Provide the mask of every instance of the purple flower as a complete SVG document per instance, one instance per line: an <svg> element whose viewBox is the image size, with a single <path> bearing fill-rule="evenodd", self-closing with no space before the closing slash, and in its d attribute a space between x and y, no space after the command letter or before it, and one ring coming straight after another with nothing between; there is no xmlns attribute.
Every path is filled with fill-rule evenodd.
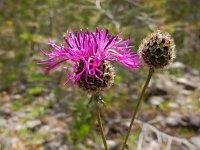
<svg viewBox="0 0 200 150"><path fill-rule="evenodd" d="M98 81L102 81L102 76L105 72L105 66L103 70L102 64L106 62L112 62L116 61L122 64L128 68L132 69L140 67L140 63L138 55L130 50L129 47L130 40L123 40L120 37L121 34L114 36L108 34L108 30L104 31L97 28L95 32L86 31L82 31L78 33L74 33L73 31L67 32L64 38L65 42L59 46L49 41L50 47L51 45L50 53L43 50L40 51L47 57L47 59L39 62L39 64L43 64L47 66L46 69L46 74L51 70L56 68L60 64L64 62L69 62L67 65L66 70L69 74L66 82L67 84L70 80L74 80L74 83L78 83L83 77L87 83L95 82L94 78L98 79ZM69 72L70 68L73 70Z"/></svg>

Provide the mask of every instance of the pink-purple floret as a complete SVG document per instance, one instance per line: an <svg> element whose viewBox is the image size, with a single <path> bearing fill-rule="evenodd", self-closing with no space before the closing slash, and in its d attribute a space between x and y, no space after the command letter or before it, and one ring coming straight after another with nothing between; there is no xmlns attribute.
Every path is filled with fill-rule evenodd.
<svg viewBox="0 0 200 150"><path fill-rule="evenodd" d="M86 77L89 74L98 77L96 74L98 71L101 75L103 72L98 69L103 60L119 62L128 68L132 69L140 67L140 61L138 56L135 52L131 51L129 46L130 40L123 40L120 37L121 34L114 36L108 34L108 30L104 31L97 28L95 32L84 31L77 33L72 32L74 31L67 32L64 38L66 43L59 46L49 41L50 49L50 53L43 50L40 51L47 57L47 59L39 62L39 64L43 64L47 66L45 70L46 73L55 68L61 63L70 61L71 65L69 63L65 70L69 74L66 82L67 84L70 80L74 80L74 83L77 83L84 72L86 73ZM85 64L81 72L77 73L77 70L81 61ZM72 72L68 72L71 68Z"/></svg>

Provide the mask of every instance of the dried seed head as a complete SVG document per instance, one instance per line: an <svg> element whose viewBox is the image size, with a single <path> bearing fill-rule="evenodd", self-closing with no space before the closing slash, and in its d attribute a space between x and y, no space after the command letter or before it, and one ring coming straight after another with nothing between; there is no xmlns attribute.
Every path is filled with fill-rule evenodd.
<svg viewBox="0 0 200 150"><path fill-rule="evenodd" d="M170 35L166 32L158 30L157 31L153 33L145 39L143 41L140 45L139 48L139 52L141 59L145 64L151 68L156 69L162 68L168 65L172 62L175 57L175 46L174 41Z"/></svg>
<svg viewBox="0 0 200 150"><path fill-rule="evenodd" d="M109 61L104 60L98 68L98 69L102 71L102 75L100 72L96 71L96 76L90 74L86 75L86 71L82 74L80 80L78 82L79 87L85 91L91 93L95 93L100 92L111 87L113 85L114 81L115 73L114 75L114 70ZM81 61L79 64L79 67L76 73L78 74L79 73L82 71L84 64L85 63Z"/></svg>

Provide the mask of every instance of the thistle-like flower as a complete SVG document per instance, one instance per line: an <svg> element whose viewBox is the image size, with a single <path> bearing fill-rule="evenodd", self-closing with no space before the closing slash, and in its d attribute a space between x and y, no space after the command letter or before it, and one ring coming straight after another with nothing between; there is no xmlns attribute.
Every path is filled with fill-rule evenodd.
<svg viewBox="0 0 200 150"><path fill-rule="evenodd" d="M49 53L43 50L40 51L47 57L47 59L39 62L39 64L43 64L47 66L46 69L46 73L55 68L60 64L64 62L71 62L65 67L68 74L68 78L66 84L71 80L74 80L74 84L78 83L79 87L88 92L96 93L110 87L113 83L115 74L114 75L114 70L110 62L114 62L114 61L118 62L122 64L128 68L132 69L140 67L139 56L135 53L131 51L129 46L130 40L123 40L120 38L120 34L116 36L109 35L108 30L104 31L97 28L95 32L83 31L78 32L80 33L74 33L73 31L67 32L64 38L65 42L59 46L49 41L51 48Z"/></svg>
<svg viewBox="0 0 200 150"><path fill-rule="evenodd" d="M173 38L168 33L163 31L157 30L145 39L143 41L140 45L139 48L139 53L142 61L148 66L153 69L157 69L162 68L168 65L172 62L175 57L175 46Z"/></svg>

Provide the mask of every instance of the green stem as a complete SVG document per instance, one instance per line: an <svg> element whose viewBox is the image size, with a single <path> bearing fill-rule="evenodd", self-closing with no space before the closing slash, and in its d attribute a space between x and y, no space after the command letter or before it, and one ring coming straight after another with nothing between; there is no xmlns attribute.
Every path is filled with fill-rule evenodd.
<svg viewBox="0 0 200 150"><path fill-rule="evenodd" d="M105 135L103 129L103 127L101 117L101 109L103 101L102 102L99 96L99 94L95 94L93 95L94 97L97 101L97 108L98 106L97 111L97 116L98 124L100 128L100 131L103 142L105 149L106 150L108 150L108 147Z"/></svg>
<svg viewBox="0 0 200 150"><path fill-rule="evenodd" d="M124 140L123 147L122 145L122 150L124 150L127 146L127 141L130 134L131 129L133 125L135 118L141 102L146 89L148 85L154 71L154 69L150 68L149 71L149 73L146 81L141 93L138 101L134 112L131 120L130 126L129 126L127 134Z"/></svg>

